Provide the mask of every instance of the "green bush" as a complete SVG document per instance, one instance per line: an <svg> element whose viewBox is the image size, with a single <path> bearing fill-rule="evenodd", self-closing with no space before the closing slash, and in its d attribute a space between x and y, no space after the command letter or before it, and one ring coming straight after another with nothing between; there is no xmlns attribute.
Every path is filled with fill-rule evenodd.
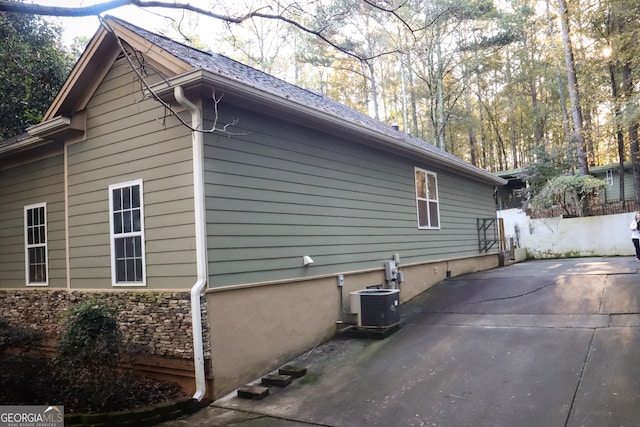
<svg viewBox="0 0 640 427"><path fill-rule="evenodd" d="M63 394L83 393L90 393L93 400L107 406L111 405L119 399L119 376L117 370L124 347L122 335L113 310L95 300L73 306L66 314L66 322L64 331L58 343L57 354L55 362L56 374Z"/></svg>
<svg viewBox="0 0 640 427"><path fill-rule="evenodd" d="M113 312L104 306L94 302L89 302L84 304L80 304L71 309L68 318L66 329L60 339L58 345L57 359L66 367L99 370L104 367L113 368L118 364L124 346L121 332Z"/></svg>
<svg viewBox="0 0 640 427"><path fill-rule="evenodd" d="M529 206L534 210L540 210L549 208L555 205L560 205L567 215L572 216L585 216L588 212L589 206L597 203L599 199L599 193L607 185L605 181L593 177L589 175L561 175L550 180L546 184L530 201Z"/></svg>

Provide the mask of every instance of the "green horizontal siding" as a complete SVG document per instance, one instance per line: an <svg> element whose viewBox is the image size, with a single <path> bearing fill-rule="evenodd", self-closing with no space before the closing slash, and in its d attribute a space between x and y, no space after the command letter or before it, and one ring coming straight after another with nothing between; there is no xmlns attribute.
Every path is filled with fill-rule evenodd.
<svg viewBox="0 0 640 427"><path fill-rule="evenodd" d="M400 254L402 264L478 254L476 217L496 217L492 186L476 182L421 162L415 162L391 153L285 122L257 116L253 113L226 105L218 109L226 115L218 118L223 123L231 117L240 118L232 136L207 136L205 154L210 286L214 287L327 274L382 267L396 252ZM419 230L417 226L414 181L414 166L438 173L441 230ZM316 262L310 267L302 267L302 255L310 255Z"/></svg>
<svg viewBox="0 0 640 427"><path fill-rule="evenodd" d="M188 288L194 283L196 274L195 264L192 161L190 132L174 118L164 116L166 112L156 101L144 98L137 78L125 61L120 60L112 68L94 94L87 107L87 140L68 146L69 233L70 237L71 283L72 288L111 288L108 186L142 178L144 195L147 289Z"/></svg>
<svg viewBox="0 0 640 427"><path fill-rule="evenodd" d="M49 287L56 288L66 287L65 234L63 157L61 153L50 157L23 164L7 169L0 169L0 249L0 288L15 288L26 287L25 270L24 222L24 206L46 202L47 210L47 236Z"/></svg>

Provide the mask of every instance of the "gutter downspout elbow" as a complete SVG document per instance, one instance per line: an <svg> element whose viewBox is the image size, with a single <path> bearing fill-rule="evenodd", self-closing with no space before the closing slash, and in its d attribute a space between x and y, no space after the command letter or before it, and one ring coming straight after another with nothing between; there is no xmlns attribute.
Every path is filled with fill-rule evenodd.
<svg viewBox="0 0 640 427"><path fill-rule="evenodd" d="M174 95L178 103L189 110L191 114L192 130L192 146L193 166L194 200L197 280L191 289L191 306L194 360L196 388L193 398L200 401L204 398L206 390L206 382L204 364L204 351L203 346L201 306L200 296L207 283L206 222L206 217L204 183L204 140L202 131L203 127L202 111L184 96L183 88L177 85L174 89Z"/></svg>

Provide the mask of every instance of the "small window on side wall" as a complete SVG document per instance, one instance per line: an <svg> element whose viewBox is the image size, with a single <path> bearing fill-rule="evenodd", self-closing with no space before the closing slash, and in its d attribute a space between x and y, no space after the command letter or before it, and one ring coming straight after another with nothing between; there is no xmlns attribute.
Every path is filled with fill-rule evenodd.
<svg viewBox="0 0 640 427"><path fill-rule="evenodd" d="M613 171L611 170L606 170L606 181L609 186L613 186L614 184Z"/></svg>
<svg viewBox="0 0 640 427"><path fill-rule="evenodd" d="M415 168L415 178L416 198L418 229L440 229L438 196L437 183L437 175L433 172L425 170L419 168Z"/></svg>
<svg viewBox="0 0 640 427"><path fill-rule="evenodd" d="M25 252L26 284L29 286L48 286L48 277L47 218L46 203L40 203L24 207Z"/></svg>
<svg viewBox="0 0 640 427"><path fill-rule="evenodd" d="M109 186L110 225L111 233L111 257L112 285L117 286L145 286L146 280L144 221L143 187L142 180L138 180Z"/></svg>

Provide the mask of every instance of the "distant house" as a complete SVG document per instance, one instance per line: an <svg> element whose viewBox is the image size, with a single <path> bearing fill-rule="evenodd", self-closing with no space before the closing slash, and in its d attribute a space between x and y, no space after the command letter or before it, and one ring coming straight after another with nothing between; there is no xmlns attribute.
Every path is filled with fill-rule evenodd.
<svg viewBox="0 0 640 427"><path fill-rule="evenodd" d="M497 188L496 197L497 210L501 210L517 208L522 208L527 196L526 190L528 185L526 181L521 176L524 169L521 168L496 172L495 175L506 180L508 184ZM600 166L593 166L589 168L589 174L606 182L607 185L600 195L600 200L604 203L608 203L615 202L620 200L620 180L619 165L615 164ZM624 164L624 188L625 200L634 200L634 184L632 166L629 161Z"/></svg>
<svg viewBox="0 0 640 427"><path fill-rule="evenodd" d="M620 200L620 169L618 164L609 164L611 165L597 166L593 166L589 168L589 174L605 181L607 185L601 195L601 200L605 203L615 202ZM634 200L634 186L633 171L631 162L624 162L624 173L623 177L624 181L624 200Z"/></svg>
<svg viewBox="0 0 640 427"><path fill-rule="evenodd" d="M497 246L483 244L478 224L490 224L496 217L494 193L505 181L415 138L320 95L293 85L219 55L199 51L110 17L89 44L41 123L28 129L26 134L0 143L0 317L49 332L53 338L60 333L57 315L74 303L98 298L119 308L119 320L127 338L145 351L139 362L147 371L181 381L197 398L222 396L335 334L339 322L354 322L347 305L350 292L373 286L394 286L385 277L385 263L397 260L405 281L398 285L403 303L447 277L498 266Z"/></svg>
<svg viewBox="0 0 640 427"><path fill-rule="evenodd" d="M525 180L521 176L523 170L520 168L501 171L495 173L496 176L504 179L508 182L504 186L496 187L496 204L497 210L501 210L517 208L522 208L527 196L526 190L527 184Z"/></svg>

